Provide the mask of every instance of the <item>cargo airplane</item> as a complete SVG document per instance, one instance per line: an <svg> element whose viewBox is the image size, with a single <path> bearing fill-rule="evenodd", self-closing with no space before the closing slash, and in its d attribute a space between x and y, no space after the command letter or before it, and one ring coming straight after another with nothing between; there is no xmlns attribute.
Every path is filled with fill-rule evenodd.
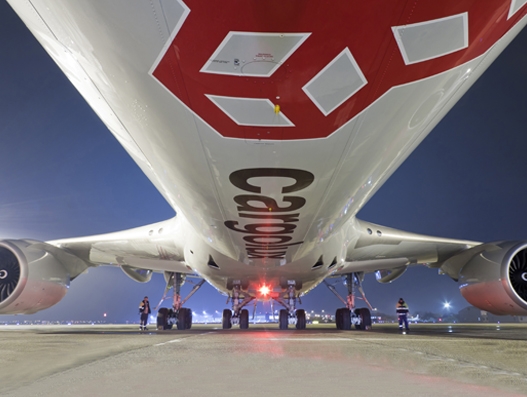
<svg viewBox="0 0 527 397"><path fill-rule="evenodd" d="M155 271L163 274L174 295L170 307L158 310L158 327L189 329L193 317L180 288L188 277L199 277L192 292L207 281L228 298L231 306L223 311L222 328L249 328L249 304L268 298L280 305L279 328L306 328L306 313L300 306L302 296L323 282L344 302L335 314L338 329L368 329L371 325L370 309L354 304L365 274L374 273L380 283L391 283L413 265L424 264L458 280L463 297L475 307L497 314L527 314L527 241L475 242L414 234L357 219L356 214L489 66L527 23L527 0L359 1L299 0L235 0L222 2L187 0L8 0L13 9L120 143L176 212L174 219L108 234L43 242L26 239L0 240L0 314L33 313L56 304L64 297L70 282L91 266L119 266L126 275L139 282L148 282ZM342 298L327 279L343 279L349 295Z"/></svg>

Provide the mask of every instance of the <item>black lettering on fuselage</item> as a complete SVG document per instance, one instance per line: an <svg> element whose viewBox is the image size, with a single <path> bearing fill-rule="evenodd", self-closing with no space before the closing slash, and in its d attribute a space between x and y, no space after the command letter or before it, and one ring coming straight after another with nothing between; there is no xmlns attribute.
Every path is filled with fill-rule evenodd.
<svg viewBox="0 0 527 397"><path fill-rule="evenodd" d="M246 243L246 250L249 258L254 259L259 258L284 259L288 247L302 244L302 241L290 242L294 238L290 236L298 226L294 224L300 220L299 210L306 205L306 199L299 195L285 195L279 198L282 202L290 204L285 206L280 206L274 198L262 194L262 187L255 184L255 181L248 182L253 178L292 179L293 183L282 187L280 192L271 192L275 194L286 194L300 191L311 185L314 180L314 175L307 171L294 169L276 168L263 168L259 169L244 169L233 172L229 177L231 183L242 190L255 194L244 194L233 197L234 202L238 204L237 209L239 218L254 219L254 223L249 223L242 227L238 227L239 222L235 220L229 220L224 223L227 228L236 232L246 234L243 238Z"/></svg>

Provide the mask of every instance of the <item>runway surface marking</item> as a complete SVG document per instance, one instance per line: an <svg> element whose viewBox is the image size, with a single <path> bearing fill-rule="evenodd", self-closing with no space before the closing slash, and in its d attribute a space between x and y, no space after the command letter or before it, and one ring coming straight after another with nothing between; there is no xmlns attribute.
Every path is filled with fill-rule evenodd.
<svg viewBox="0 0 527 397"><path fill-rule="evenodd" d="M161 346L166 345L172 343L180 342L183 340L179 339L173 339L175 340L171 340L163 343L154 344L153 346Z"/></svg>
<svg viewBox="0 0 527 397"><path fill-rule="evenodd" d="M194 335L190 335L186 338L182 339L176 339L170 340L166 342L155 344L152 346L161 346L173 343L181 342L186 339L196 338L197 337L210 334L216 332L210 331L209 332L205 332L198 334Z"/></svg>
<svg viewBox="0 0 527 397"><path fill-rule="evenodd" d="M465 342L464 340L460 339L444 339L442 340L438 338L434 339L430 338L426 338L414 337L415 338L404 337L404 341L409 342L407 341L424 342L449 342L447 343L454 342ZM393 341L391 342L398 340L397 338L372 338L368 337L360 338L351 338L341 337L343 338L355 341Z"/></svg>

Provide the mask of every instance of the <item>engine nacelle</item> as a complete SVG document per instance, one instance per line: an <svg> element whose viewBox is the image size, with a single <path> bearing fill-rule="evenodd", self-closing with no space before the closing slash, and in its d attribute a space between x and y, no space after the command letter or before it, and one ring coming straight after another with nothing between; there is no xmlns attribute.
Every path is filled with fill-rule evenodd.
<svg viewBox="0 0 527 397"><path fill-rule="evenodd" d="M460 288L463 297L474 306L497 315L527 315L527 242L519 242L500 242L492 244L486 244L486 249L478 252L462 267L459 274Z"/></svg>
<svg viewBox="0 0 527 397"><path fill-rule="evenodd" d="M30 241L20 240L2 240L0 244L0 314L31 314L50 307L59 302L65 295L69 287L70 277L63 265L51 254L41 248L42 244L34 244Z"/></svg>

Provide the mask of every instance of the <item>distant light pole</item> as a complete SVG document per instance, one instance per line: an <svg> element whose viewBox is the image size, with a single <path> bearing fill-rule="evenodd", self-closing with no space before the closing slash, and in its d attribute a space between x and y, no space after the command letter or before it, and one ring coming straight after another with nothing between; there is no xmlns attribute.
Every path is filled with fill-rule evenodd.
<svg viewBox="0 0 527 397"><path fill-rule="evenodd" d="M447 318L450 316L452 307L451 303L447 301L446 300L443 304L444 313L443 314L443 320L445 320L445 316ZM447 320L448 322L448 319Z"/></svg>

